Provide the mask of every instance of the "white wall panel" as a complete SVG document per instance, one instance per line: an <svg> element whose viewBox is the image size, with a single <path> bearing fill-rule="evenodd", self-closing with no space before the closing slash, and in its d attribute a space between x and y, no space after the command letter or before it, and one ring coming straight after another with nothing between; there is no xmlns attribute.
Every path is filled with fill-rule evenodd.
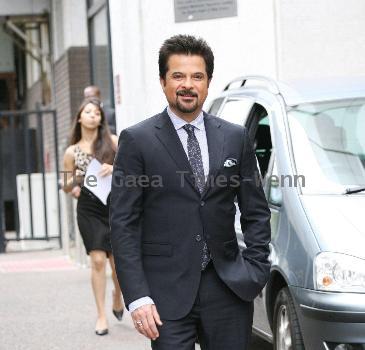
<svg viewBox="0 0 365 350"><path fill-rule="evenodd" d="M275 76L275 54L273 4L271 0L257 1L252 0L238 1L238 16L234 17L181 23L175 23L173 1L125 0L126 1L110 0L114 76L119 75L120 79L121 104L116 106L117 112L118 130L161 111L165 107L166 102L159 83L158 68L158 51L164 40L175 34L191 34L203 37L211 46L215 55L215 70L207 103L220 92L228 81L237 76L245 74L254 73Z"/></svg>
<svg viewBox="0 0 365 350"><path fill-rule="evenodd" d="M365 75L365 0L295 0L276 0L277 10L279 53L279 77L285 80L289 79L312 78L340 76L352 76Z"/></svg>

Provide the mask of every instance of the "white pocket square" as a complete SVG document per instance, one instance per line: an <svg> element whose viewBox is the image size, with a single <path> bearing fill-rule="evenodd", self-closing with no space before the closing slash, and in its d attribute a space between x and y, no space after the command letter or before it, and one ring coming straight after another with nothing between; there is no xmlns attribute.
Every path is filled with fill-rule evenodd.
<svg viewBox="0 0 365 350"><path fill-rule="evenodd" d="M228 167L226 168L232 167L236 165L237 165L237 160L233 158L227 158L224 163L224 167Z"/></svg>

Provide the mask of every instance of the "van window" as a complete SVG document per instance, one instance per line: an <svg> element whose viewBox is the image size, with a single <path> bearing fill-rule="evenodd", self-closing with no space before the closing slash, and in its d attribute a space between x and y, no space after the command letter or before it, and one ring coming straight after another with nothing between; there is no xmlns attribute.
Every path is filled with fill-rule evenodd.
<svg viewBox="0 0 365 350"><path fill-rule="evenodd" d="M223 108L218 116L230 122L243 126L245 123L250 110L251 110L253 104L253 100L247 99L231 99L227 100L223 107Z"/></svg>
<svg viewBox="0 0 365 350"><path fill-rule="evenodd" d="M293 152L297 174L305 177L305 185L301 188L304 194L342 194L350 187L365 186L365 180L365 117L365 99L353 99L309 104L302 104L294 107L288 111L288 118Z"/></svg>
<svg viewBox="0 0 365 350"><path fill-rule="evenodd" d="M266 175L268 168L271 155L272 147L270 131L270 127L268 121L268 117L265 117L259 122L256 133L255 137L254 146L261 173L263 177Z"/></svg>
<svg viewBox="0 0 365 350"><path fill-rule="evenodd" d="M268 114L265 108L259 104L255 104L250 111L246 126L248 130L250 137L253 142L253 147L254 147L260 170L261 176L265 179L268 169L272 151L272 146L270 126Z"/></svg>

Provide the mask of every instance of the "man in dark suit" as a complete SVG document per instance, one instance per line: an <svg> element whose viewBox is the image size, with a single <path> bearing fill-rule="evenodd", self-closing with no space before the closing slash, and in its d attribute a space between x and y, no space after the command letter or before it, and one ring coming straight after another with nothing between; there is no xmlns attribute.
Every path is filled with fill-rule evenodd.
<svg viewBox="0 0 365 350"><path fill-rule="evenodd" d="M152 340L152 348L160 350L192 350L197 335L202 349L216 350L221 349L247 349L250 338L253 313L253 300L263 288L269 276L270 213L261 185L256 182L257 169L255 156L246 129L205 113L202 109L213 73L214 57L210 48L204 40L184 35L179 35L166 40L160 50L159 57L160 82L169 106L160 114L122 131L115 161L111 199L111 220L112 244L120 286L137 330ZM240 253L234 227L236 197L241 213L241 223L246 248Z"/></svg>

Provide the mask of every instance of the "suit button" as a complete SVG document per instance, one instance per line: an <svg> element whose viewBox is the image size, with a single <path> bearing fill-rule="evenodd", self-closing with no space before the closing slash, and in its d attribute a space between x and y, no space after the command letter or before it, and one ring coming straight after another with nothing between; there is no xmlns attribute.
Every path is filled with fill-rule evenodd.
<svg viewBox="0 0 365 350"><path fill-rule="evenodd" d="M202 238L201 235L198 234L198 236L197 234L195 238L197 242L200 242Z"/></svg>
<svg viewBox="0 0 365 350"><path fill-rule="evenodd" d="M203 206L206 204L204 203L206 202L202 201L200 202L200 206L204 207Z"/></svg>

